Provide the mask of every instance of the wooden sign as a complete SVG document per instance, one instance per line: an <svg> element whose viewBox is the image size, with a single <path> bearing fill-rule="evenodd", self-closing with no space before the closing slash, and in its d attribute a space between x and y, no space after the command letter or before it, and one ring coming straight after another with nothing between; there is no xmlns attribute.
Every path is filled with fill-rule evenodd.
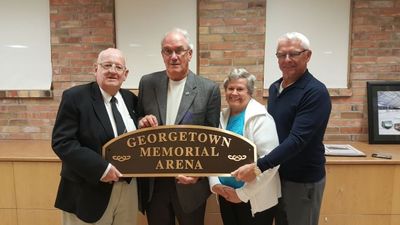
<svg viewBox="0 0 400 225"><path fill-rule="evenodd" d="M245 138L229 131L217 128L193 125L171 125L169 126L160 126L153 128L147 128L141 129L124 134L113 139L106 143L103 147L103 157L120 171L124 176L131 177L147 177L184 175L191 176L228 175L233 171L239 167L246 164L255 162L256 156L255 145Z"/></svg>

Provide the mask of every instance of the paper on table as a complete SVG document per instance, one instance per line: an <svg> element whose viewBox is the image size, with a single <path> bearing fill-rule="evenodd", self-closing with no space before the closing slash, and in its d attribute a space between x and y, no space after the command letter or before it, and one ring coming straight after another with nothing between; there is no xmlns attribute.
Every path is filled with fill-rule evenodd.
<svg viewBox="0 0 400 225"><path fill-rule="evenodd" d="M359 150L348 144L325 144L325 155L328 156L367 156L363 152Z"/></svg>

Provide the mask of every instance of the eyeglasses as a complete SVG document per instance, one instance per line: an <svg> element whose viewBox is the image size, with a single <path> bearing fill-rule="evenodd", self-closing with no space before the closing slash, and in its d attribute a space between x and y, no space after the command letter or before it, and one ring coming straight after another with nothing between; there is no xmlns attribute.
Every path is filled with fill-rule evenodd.
<svg viewBox="0 0 400 225"><path fill-rule="evenodd" d="M299 56L304 52L309 50L303 50L301 51L294 51L286 53L279 53L279 52L275 54L277 58L281 60L286 59L286 57L289 57L289 59L297 58Z"/></svg>
<svg viewBox="0 0 400 225"><path fill-rule="evenodd" d="M112 68L119 74L123 74L121 73L125 72L126 68L124 65L112 63L110 62L105 62L101 63L98 63L98 65L100 65L103 69L107 70L111 70Z"/></svg>
<svg viewBox="0 0 400 225"><path fill-rule="evenodd" d="M176 56L182 56L187 53L190 49L178 48L174 50L167 48L163 48L162 51L162 53L166 56L170 57L171 56L175 53Z"/></svg>

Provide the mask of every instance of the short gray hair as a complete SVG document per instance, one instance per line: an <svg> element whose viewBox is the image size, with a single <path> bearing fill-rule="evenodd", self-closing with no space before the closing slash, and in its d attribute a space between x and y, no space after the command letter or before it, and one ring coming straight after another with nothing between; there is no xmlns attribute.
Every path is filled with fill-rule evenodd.
<svg viewBox="0 0 400 225"><path fill-rule="evenodd" d="M254 93L256 77L252 74L247 71L246 69L242 68L233 68L227 78L224 80L223 85L226 92L226 90L228 85L231 81L243 78L247 80L247 87L250 97Z"/></svg>
<svg viewBox="0 0 400 225"><path fill-rule="evenodd" d="M194 46L192 42L191 41L190 35L189 34L186 30L179 28L175 28L171 30L166 33L165 34L162 40L161 41L161 47L162 49L165 38L170 34L173 33L178 33L182 35L183 35L183 36L187 42L188 43L188 47L192 50L193 50L193 46Z"/></svg>
<svg viewBox="0 0 400 225"><path fill-rule="evenodd" d="M306 50L310 50L310 42L308 38L303 34L298 32L289 32L285 34L278 38L277 45L278 46L281 41L289 40L292 41L300 41L300 45Z"/></svg>

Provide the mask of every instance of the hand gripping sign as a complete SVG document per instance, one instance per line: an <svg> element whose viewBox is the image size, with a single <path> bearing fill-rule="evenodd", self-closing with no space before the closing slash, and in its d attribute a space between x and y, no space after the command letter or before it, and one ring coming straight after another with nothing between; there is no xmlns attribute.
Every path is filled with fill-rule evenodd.
<svg viewBox="0 0 400 225"><path fill-rule="evenodd" d="M193 176L228 175L239 167L246 164L255 162L256 156L255 145L247 139L241 136L226 130L204 126L190 125L171 125L140 129L124 134L113 139L106 143L103 147L103 157L120 171L126 177L154 177L184 175Z"/></svg>

